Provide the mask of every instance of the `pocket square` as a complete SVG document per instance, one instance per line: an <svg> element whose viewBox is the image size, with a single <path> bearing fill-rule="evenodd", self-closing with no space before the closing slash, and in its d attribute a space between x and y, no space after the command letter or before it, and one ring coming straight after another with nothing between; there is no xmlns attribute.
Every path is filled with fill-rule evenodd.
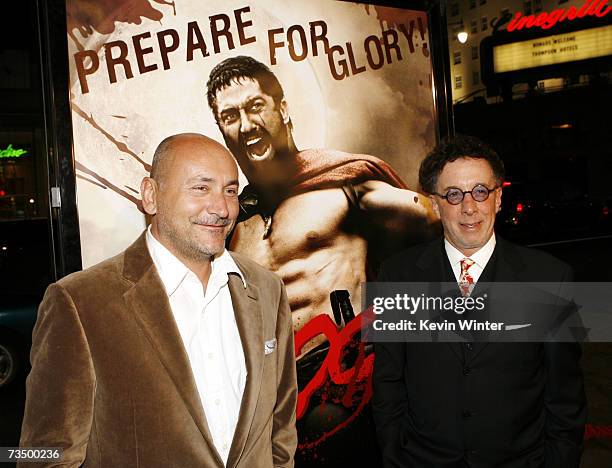
<svg viewBox="0 0 612 468"><path fill-rule="evenodd" d="M273 339L265 341L264 346L264 351L265 355L267 355L271 353L275 350L277 342L276 338Z"/></svg>

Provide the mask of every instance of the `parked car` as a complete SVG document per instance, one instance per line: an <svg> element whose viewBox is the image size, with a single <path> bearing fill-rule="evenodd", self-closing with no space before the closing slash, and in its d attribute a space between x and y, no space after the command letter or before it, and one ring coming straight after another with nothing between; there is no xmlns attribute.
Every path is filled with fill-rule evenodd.
<svg viewBox="0 0 612 468"><path fill-rule="evenodd" d="M15 378L24 376L28 368L32 329L36 320L37 308L46 287L51 281L51 270L50 239L48 219L0 220L0 389L20 380Z"/></svg>
<svg viewBox="0 0 612 468"><path fill-rule="evenodd" d="M610 201L590 197L586 191L567 181L544 181L540 183L509 182L504 187L502 201L502 209L498 216L496 228L503 236L516 241L533 242L552 241L578 237L585 237L612 232L612 225L609 210L612 205Z"/></svg>
<svg viewBox="0 0 612 468"><path fill-rule="evenodd" d="M29 352L31 345L31 334L36 318L38 302L38 298L27 296L11 296L3 295L0 305L0 388L5 388L15 380L17 376L25 375L29 367Z"/></svg>

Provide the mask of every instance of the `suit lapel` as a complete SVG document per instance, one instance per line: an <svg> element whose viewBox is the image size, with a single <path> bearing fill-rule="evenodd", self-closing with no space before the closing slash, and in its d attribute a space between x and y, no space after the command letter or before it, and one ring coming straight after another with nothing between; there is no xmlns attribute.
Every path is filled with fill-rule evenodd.
<svg viewBox="0 0 612 468"><path fill-rule="evenodd" d="M247 377L245 388L243 395L237 424L228 458L227 467L233 468L241 457L251 428L261 388L264 357L263 313L259 299L259 289L249 281L249 276L244 266L240 265L241 269L247 280L246 289L238 275L233 274L229 275L229 286L237 325L241 340L246 363Z"/></svg>
<svg viewBox="0 0 612 468"><path fill-rule="evenodd" d="M497 269L498 247L496 243L496 247L486 266L477 282L471 295L473 297L477 297L486 294L490 297L489 288L490 290L488 283L495 281L495 274ZM471 360L473 359L486 348L490 341L490 336L485 333L487 332L480 331L478 332L472 332L476 335L476 340L473 344L473 352L467 355ZM479 315L478 320L483 321L490 319L490 312L489 307L485 307L484 310L476 312L472 310L471 314L477 314ZM469 318L475 318L473 315Z"/></svg>
<svg viewBox="0 0 612 468"><path fill-rule="evenodd" d="M513 282L518 281L518 275L523 266L523 264L518 254L515 253L513 247L497 235L495 250L492 256L475 287L474 296L484 294L483 287L477 287L481 282L486 283L490 283ZM492 341L490 337L485 341L474 343L474 351L472 354L472 359L476 358L487 346Z"/></svg>
<svg viewBox="0 0 612 468"><path fill-rule="evenodd" d="M520 281L520 273L525 266L519 254L514 246L503 239L498 237L496 246L497 256L497 260L495 268L493 272L493 277L491 281L498 282L516 282Z"/></svg>
<svg viewBox="0 0 612 468"><path fill-rule="evenodd" d="M203 437L210 449L218 464L224 465L216 450L208 427L205 419L204 412L187 354L173 316L165 290L149 255L144 234L125 252L124 277L135 285L124 294L124 299L131 309L138 324L157 355L162 365L171 378Z"/></svg>
<svg viewBox="0 0 612 468"><path fill-rule="evenodd" d="M416 264L422 271L422 281L428 281L434 284L442 282L456 282L452 269L444 248L444 240L440 241L432 242L426 249L420 257ZM446 342L446 344L451 350L460 363L463 363L463 354L460 343L456 342ZM433 296L441 294L441 287L438 287L436 291L429 291L429 294Z"/></svg>

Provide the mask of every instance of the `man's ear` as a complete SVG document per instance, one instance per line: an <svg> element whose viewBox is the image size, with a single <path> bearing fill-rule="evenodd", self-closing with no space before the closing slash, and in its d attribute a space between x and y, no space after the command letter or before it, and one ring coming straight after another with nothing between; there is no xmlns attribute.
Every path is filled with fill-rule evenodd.
<svg viewBox="0 0 612 468"><path fill-rule="evenodd" d="M434 195L429 195L429 198L431 202L432 208L437 217L440 218L440 214L438 204L438 202Z"/></svg>
<svg viewBox="0 0 612 468"><path fill-rule="evenodd" d="M141 183L140 190L142 198L142 206L145 212L150 215L155 215L157 211L157 204L158 186L157 182L153 179L149 177L144 177Z"/></svg>
<svg viewBox="0 0 612 468"><path fill-rule="evenodd" d="M501 187L499 187L495 192L495 207L496 213L500 212L501 208L502 194L503 191Z"/></svg>
<svg viewBox="0 0 612 468"><path fill-rule="evenodd" d="M280 102L279 107L280 112L283 119L283 124L288 125L290 121L289 111L288 109L288 105L284 97L283 97Z"/></svg>

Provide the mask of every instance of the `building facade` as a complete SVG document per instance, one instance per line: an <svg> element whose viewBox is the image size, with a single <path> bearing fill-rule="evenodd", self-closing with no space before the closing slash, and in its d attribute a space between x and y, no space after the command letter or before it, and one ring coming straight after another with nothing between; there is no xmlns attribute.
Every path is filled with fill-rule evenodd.
<svg viewBox="0 0 612 468"><path fill-rule="evenodd" d="M561 8L567 9L572 6L578 9L585 4L585 0L449 0L447 6L447 19L449 43L449 54L453 100L455 104L469 101L476 97L484 97L489 102L495 102L501 98L494 96L487 96L486 87L483 83L482 57L481 44L484 39L494 34L496 30L503 31L508 27L508 19L514 17L518 11L524 16L535 15ZM559 76L536 81L539 91L552 91L563 88L571 84L588 82L588 76L569 77ZM530 87L526 82L513 86L512 92L519 95L527 92ZM456 38L460 30L468 33L467 41L463 44ZM506 21L500 21L505 15Z"/></svg>

